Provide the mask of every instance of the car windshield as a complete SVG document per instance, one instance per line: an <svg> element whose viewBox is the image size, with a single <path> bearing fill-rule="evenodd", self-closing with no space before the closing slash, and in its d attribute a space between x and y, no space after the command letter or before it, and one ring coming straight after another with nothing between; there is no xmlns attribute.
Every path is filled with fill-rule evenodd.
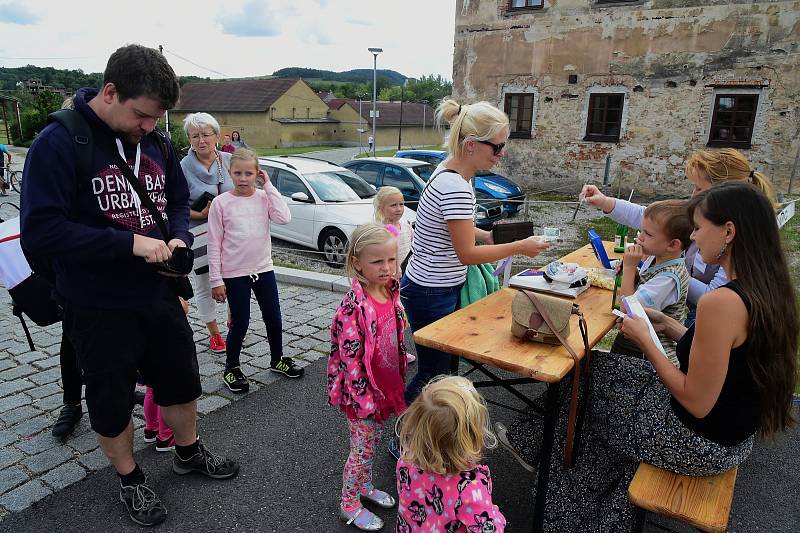
<svg viewBox="0 0 800 533"><path fill-rule="evenodd" d="M429 164L420 165L412 167L408 167L418 176L424 181L428 182L427 181L435 170L436 166L432 164L428 163Z"/></svg>
<svg viewBox="0 0 800 533"><path fill-rule="evenodd" d="M363 198L368 198L375 195L375 191L370 185L354 174L348 171L341 170L337 171L332 171L306 174L305 177L311 187L320 199L325 202L340 202L357 201Z"/></svg>

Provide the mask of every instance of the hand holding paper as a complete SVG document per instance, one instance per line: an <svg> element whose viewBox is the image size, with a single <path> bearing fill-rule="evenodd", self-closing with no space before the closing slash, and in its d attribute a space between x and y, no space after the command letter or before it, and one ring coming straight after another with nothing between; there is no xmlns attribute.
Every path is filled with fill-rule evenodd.
<svg viewBox="0 0 800 533"><path fill-rule="evenodd" d="M645 310L636 297L632 296L622 298L622 302L627 314L623 321L621 330L624 335L641 347L645 345L648 338L652 340L657 349L666 356L666 353L649 319Z"/></svg>

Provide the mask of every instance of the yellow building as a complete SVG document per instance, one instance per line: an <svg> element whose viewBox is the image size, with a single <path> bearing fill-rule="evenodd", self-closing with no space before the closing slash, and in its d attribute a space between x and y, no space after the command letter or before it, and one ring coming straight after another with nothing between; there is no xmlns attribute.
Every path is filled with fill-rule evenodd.
<svg viewBox="0 0 800 533"><path fill-rule="evenodd" d="M400 144L404 147L439 145L443 143L442 133L435 127L433 108L427 104L404 102L387 102L381 101L376 103L378 114L376 130L376 146L396 146ZM372 102L365 100L332 99L327 102L331 109L330 116L338 120L341 134L337 139L347 144L360 143L367 146L368 139L372 134L372 121L370 117L372 109ZM364 130L359 139L358 129Z"/></svg>
<svg viewBox="0 0 800 533"><path fill-rule="evenodd" d="M273 78L258 80L243 80L188 84L182 87L179 102L171 114L172 121L183 120L186 114L193 112L206 112L212 114L220 124L223 134L238 131L245 142L252 147L268 148L329 143L337 121L328 116L329 108L306 83L298 79Z"/></svg>
<svg viewBox="0 0 800 533"><path fill-rule="evenodd" d="M193 112L206 112L212 114L220 124L223 134L237 131L250 147L267 148L318 145L366 146L372 131L371 102L362 101L360 117L358 100L331 99L326 103L303 80L295 79L272 78L256 80L241 80L188 84L182 87L179 102L171 112L171 121L182 121L186 114ZM437 145L442 144L442 134L434 127L433 108L423 103L378 102L377 146L397 146L399 137L404 147L414 146Z"/></svg>

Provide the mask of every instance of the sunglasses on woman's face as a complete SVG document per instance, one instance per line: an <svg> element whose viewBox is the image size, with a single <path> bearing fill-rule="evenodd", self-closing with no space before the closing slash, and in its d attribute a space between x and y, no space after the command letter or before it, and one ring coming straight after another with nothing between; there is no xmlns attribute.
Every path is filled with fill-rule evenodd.
<svg viewBox="0 0 800 533"><path fill-rule="evenodd" d="M493 151L494 155L498 155L502 152L506 145L506 143L495 144L495 143L485 140L477 140L478 143L484 144L491 147Z"/></svg>

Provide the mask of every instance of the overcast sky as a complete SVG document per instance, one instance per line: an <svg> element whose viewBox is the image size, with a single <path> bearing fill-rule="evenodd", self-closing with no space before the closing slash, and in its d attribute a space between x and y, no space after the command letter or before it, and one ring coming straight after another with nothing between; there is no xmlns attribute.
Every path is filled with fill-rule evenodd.
<svg viewBox="0 0 800 533"><path fill-rule="evenodd" d="M367 47L380 47L385 50L378 58L378 68L392 69L411 77L437 73L452 80L452 68L455 0L224 0L138 0L132 1L0 0L0 66L15 67L29 64L103 72L108 56L119 46L133 42L156 48L160 43L177 74L217 78L265 75L284 67L295 66L340 71L356 68L372 68L372 57Z"/></svg>

